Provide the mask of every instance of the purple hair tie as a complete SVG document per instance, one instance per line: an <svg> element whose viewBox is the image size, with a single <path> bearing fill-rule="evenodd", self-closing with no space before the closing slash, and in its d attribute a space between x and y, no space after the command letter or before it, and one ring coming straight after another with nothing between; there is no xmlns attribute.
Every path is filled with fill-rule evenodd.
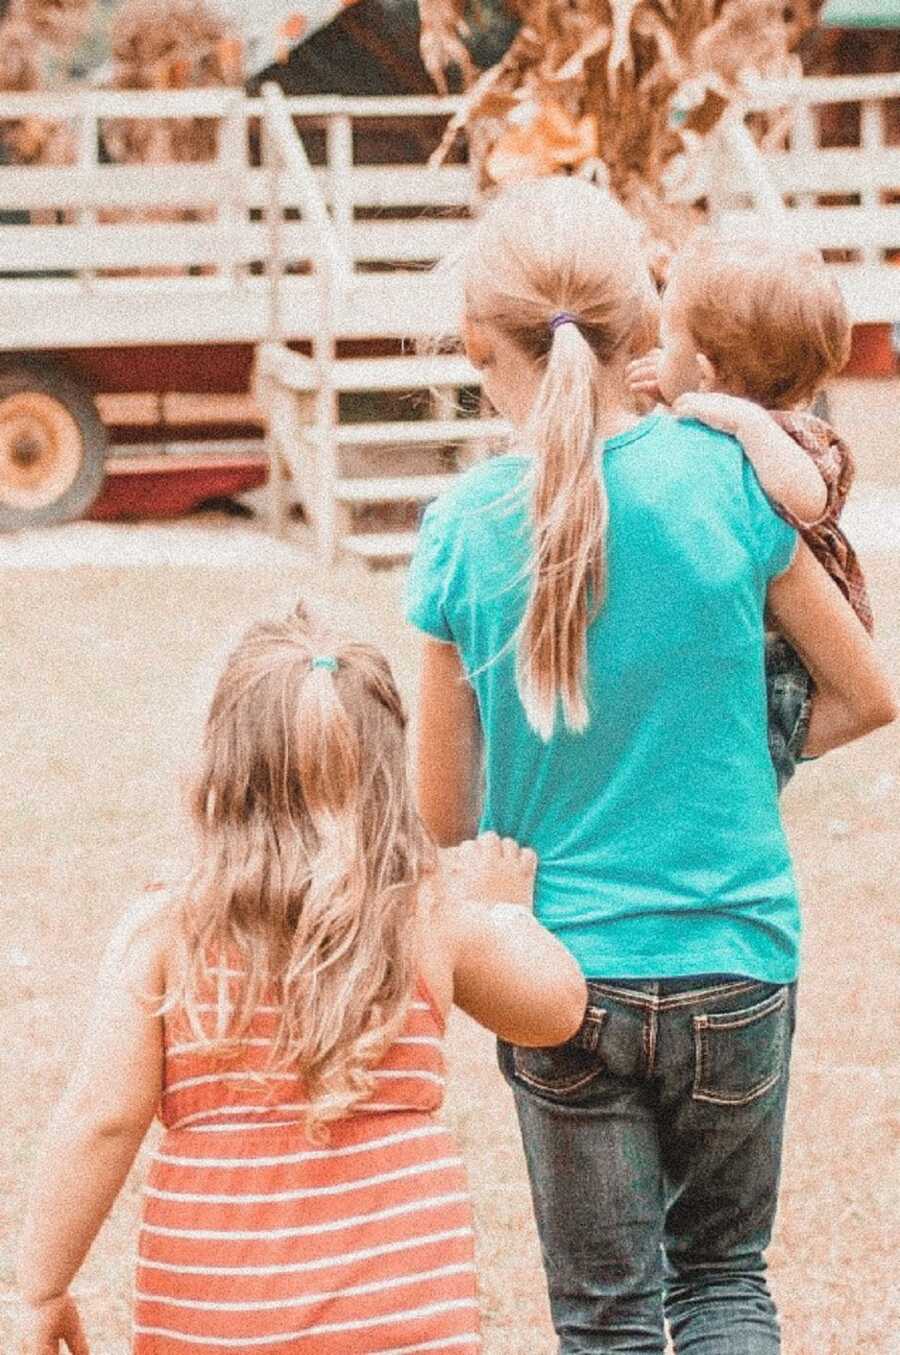
<svg viewBox="0 0 900 1355"><path fill-rule="evenodd" d="M550 333L555 333L558 328L563 325L569 323L577 325L578 323L577 317L568 312L560 312L551 317L549 324Z"/></svg>

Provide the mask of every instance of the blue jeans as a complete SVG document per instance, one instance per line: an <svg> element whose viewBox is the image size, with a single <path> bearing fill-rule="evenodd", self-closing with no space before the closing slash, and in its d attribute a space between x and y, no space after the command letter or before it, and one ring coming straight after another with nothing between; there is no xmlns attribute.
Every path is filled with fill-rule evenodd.
<svg viewBox="0 0 900 1355"><path fill-rule="evenodd" d="M812 707L813 687L811 677L797 654L787 640L779 634L767 632L765 654L769 750L775 769L779 794L794 775L797 764L801 759L809 728Z"/></svg>
<svg viewBox="0 0 900 1355"><path fill-rule="evenodd" d="M587 1012L579 1032L563 1046L538 1050L499 1043L500 1067L513 1090L524 1145L560 1355L597 1355L608 1352L663 1355L666 1319L677 1355L773 1355L781 1349L777 1316L766 1284L764 1259L776 1208L790 1051L794 1025L795 989L729 975L673 980L590 980Z"/></svg>

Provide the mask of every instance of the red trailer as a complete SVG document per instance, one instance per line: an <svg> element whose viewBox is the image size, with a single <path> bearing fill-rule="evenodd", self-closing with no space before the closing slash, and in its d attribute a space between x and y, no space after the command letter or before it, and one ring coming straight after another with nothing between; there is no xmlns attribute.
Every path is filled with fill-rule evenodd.
<svg viewBox="0 0 900 1355"><path fill-rule="evenodd" d="M70 124L78 157L72 165L0 167L0 530L89 516L107 517L151 506L158 516L182 511L188 502L264 483L272 458L253 374L258 346L273 341L317 359L295 401L311 414L317 391L343 357L356 361L352 383L338 381L344 408L334 422L368 402L380 447L398 421L409 431L403 397L425 390L419 376L435 377L434 362L417 371L408 344L424 331L454 330L457 322L445 292L422 270L450 250L467 217L470 187L467 168L364 162L367 146L383 157L385 128L430 124L435 141L456 103L436 98L287 99L273 86L264 99L228 89L127 93L82 89L62 96L0 95L0 118L50 117ZM207 117L218 122L218 158L209 164L104 164L105 120ZM402 387L384 362L401 357ZM332 285L338 270L344 274L340 298ZM452 358L451 380L460 377L460 360ZM372 441L356 430L355 445ZM421 136L399 140L421 147Z"/></svg>

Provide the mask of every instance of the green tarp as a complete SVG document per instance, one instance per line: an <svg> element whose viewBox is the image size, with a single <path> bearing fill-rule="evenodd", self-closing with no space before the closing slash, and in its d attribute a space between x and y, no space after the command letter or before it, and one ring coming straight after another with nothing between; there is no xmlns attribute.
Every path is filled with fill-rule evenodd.
<svg viewBox="0 0 900 1355"><path fill-rule="evenodd" d="M822 26L846 28L900 28L900 0L828 0L820 16Z"/></svg>

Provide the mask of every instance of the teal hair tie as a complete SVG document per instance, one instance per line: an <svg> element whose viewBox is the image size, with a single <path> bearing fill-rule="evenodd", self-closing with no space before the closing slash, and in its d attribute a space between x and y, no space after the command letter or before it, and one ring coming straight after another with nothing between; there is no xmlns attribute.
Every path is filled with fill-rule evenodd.
<svg viewBox="0 0 900 1355"><path fill-rule="evenodd" d="M312 660L311 665L313 669L325 669L332 672L338 671L338 663L337 659L331 656L315 656Z"/></svg>

